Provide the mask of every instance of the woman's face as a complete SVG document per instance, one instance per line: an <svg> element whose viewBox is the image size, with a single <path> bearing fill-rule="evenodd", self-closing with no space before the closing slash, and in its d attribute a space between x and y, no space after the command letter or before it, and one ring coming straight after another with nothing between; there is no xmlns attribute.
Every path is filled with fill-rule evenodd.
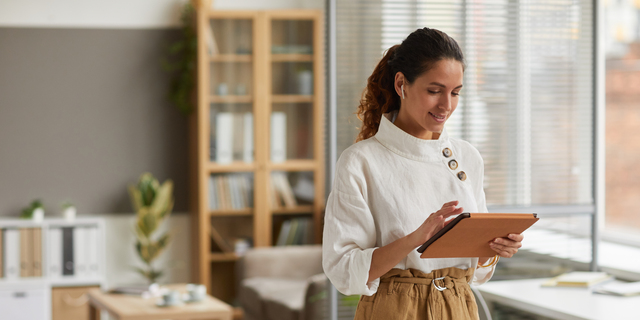
<svg viewBox="0 0 640 320"><path fill-rule="evenodd" d="M451 58L439 61L429 70L416 78L413 83L409 83L399 71L396 75L395 82L396 91L401 96L401 106L395 124L407 133L422 139L437 139L442 131L446 121L456 109L463 80L463 68L461 63ZM402 99L402 89L404 89L404 99Z"/></svg>

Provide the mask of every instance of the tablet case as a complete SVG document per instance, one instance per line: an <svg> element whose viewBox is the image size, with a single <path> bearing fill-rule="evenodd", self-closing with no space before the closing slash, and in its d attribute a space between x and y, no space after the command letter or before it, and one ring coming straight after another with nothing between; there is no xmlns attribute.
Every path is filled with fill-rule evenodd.
<svg viewBox="0 0 640 320"><path fill-rule="evenodd" d="M493 256L497 253L489 247L489 242L496 238L505 237L512 233L519 234L526 230L532 225L539 220L536 213L523 214L519 213L462 213L454 219L441 230L424 243L418 250L421 254L421 258L444 258L467 257L488 257Z"/></svg>

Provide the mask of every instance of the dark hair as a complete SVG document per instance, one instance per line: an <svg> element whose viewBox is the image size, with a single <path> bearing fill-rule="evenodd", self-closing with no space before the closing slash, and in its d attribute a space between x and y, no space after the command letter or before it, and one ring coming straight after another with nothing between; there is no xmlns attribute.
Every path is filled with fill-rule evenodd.
<svg viewBox="0 0 640 320"><path fill-rule="evenodd" d="M368 79L367 86L363 93L357 113L358 117L363 123L356 141L364 140L371 137L377 133L382 114L400 109L400 99L395 90L394 83L396 73L401 71L409 83L413 83L417 77L426 72L437 62L444 59L453 59L460 62L464 69L465 65L463 53L457 42L442 31L425 27L414 31L399 45L395 45L388 49Z"/></svg>

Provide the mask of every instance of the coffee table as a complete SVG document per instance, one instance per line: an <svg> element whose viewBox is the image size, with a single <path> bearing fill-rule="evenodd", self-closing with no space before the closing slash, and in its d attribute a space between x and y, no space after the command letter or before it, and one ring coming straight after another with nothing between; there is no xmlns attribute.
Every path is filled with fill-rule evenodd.
<svg viewBox="0 0 640 320"><path fill-rule="evenodd" d="M99 311L102 310L106 311L112 316L119 320L151 320L162 319L185 320L205 319L216 320L232 320L232 310L231 306L215 298L208 295L202 301L191 303L185 303L177 306L165 307L158 307L156 304L158 298L144 299L138 296L122 294L106 293L97 288L89 290L88 295L90 307L90 318L93 320L99 319ZM177 290L183 293L186 292L186 284L166 285L170 290Z"/></svg>

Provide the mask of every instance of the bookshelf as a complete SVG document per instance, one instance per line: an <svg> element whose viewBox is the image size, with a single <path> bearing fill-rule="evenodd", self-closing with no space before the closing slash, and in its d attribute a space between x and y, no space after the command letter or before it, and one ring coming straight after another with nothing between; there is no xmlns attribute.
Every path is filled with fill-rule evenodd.
<svg viewBox="0 0 640 320"><path fill-rule="evenodd" d="M209 293L229 303L235 299L235 263L239 257L237 248L274 246L279 243L319 243L321 239L321 221L324 208L324 81L322 12L317 10L224 11L211 9L211 0L196 1L198 41L197 96L197 109L190 119L190 142L192 187L191 198L193 217L194 270L195 280L206 285ZM284 230L293 230L290 235L279 235Z"/></svg>
<svg viewBox="0 0 640 320"><path fill-rule="evenodd" d="M77 218L70 221L62 219L45 219L40 222L22 219L0 219L0 305L4 306L3 311L8 318L57 320L62 319L88 319L89 307L83 295L92 288L105 286L104 221L99 218Z"/></svg>

